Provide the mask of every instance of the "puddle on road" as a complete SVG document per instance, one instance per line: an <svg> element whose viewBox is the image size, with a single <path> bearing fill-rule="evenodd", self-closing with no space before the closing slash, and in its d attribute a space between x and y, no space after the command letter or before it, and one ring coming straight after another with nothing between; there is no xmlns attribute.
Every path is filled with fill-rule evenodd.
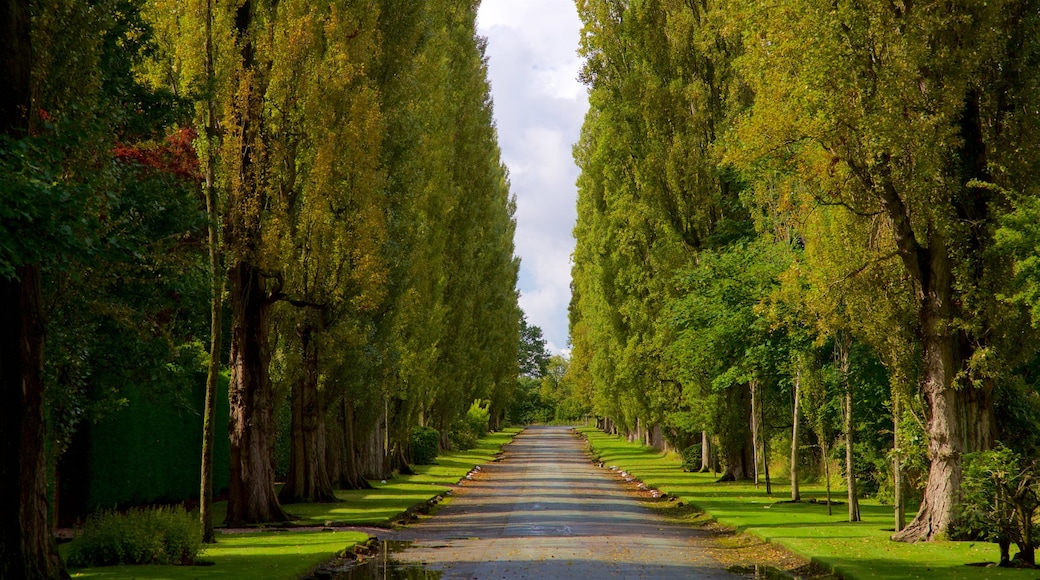
<svg viewBox="0 0 1040 580"><path fill-rule="evenodd" d="M393 554L402 551L411 546L412 542L390 541L380 541L379 553L371 555L363 561L346 569L336 571L332 574L322 577L337 580L435 580L441 578L443 572L431 570L419 565L399 563L393 558Z"/></svg>

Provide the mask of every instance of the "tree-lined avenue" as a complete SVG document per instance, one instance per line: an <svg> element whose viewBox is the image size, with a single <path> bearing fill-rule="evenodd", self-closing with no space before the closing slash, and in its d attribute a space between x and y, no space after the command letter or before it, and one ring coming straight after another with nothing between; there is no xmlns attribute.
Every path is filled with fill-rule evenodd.
<svg viewBox="0 0 1040 580"><path fill-rule="evenodd" d="M394 534L393 539L414 541L414 545L396 556L403 562L422 562L452 578L687 578L712 579L731 578L703 549L707 540L702 532L666 523L625 492L607 471L592 465L579 439L566 427L530 427L506 447L503 460L485 467L478 476L459 489L454 498L433 518Z"/></svg>

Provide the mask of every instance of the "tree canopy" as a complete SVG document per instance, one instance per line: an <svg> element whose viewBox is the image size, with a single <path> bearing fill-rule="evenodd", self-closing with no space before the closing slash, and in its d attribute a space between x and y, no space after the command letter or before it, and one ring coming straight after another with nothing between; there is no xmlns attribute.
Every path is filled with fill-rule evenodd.
<svg viewBox="0 0 1040 580"><path fill-rule="evenodd" d="M222 366L230 373L230 477L228 523L259 523L286 519L281 502L330 500L333 487L357 487L409 468L414 426L434 426L447 447L473 408L502 417L516 387L522 315L517 302L518 259L514 255L515 206L497 143L482 39L475 32L476 3L386 0L360 2L115 0L100 3L48 1L4 3L1 77L6 88L0 110L0 285L4 303L2 391L16 446L3 457L5 519L0 575L29 578L61 576L61 566L48 531L44 486L63 453L80 454L91 438L85 426L141 404L148 393L177 394L188 408L200 376L210 369L207 433L215 433L212 401ZM288 483L275 495L275 473ZM202 471L213 461L211 444Z"/></svg>
<svg viewBox="0 0 1040 580"><path fill-rule="evenodd" d="M847 444L846 471L860 473L862 462L874 463L874 481L899 481L904 468L922 485L920 509L914 522L896 536L908 540L945 537L954 529L963 455L1005 441L1014 420L1004 412L1003 397L1037 397L1029 366L1035 358L1031 210L1036 193L1032 170L1038 124L1035 62L1037 16L1028 3L1011 1L984 5L836 4L778 0L769 3L587 0L577 3L585 25L581 47L591 105L575 155L580 169L571 327L577 383L589 384L596 411L630 433L662 427L669 444L684 448L701 435L720 443L729 476L750 475L741 465L767 454L758 431L791 421L791 385L830 367L838 384L824 398L840 397L844 427L815 431L819 439L835 433ZM886 442L870 436L872 452L857 443L857 424L880 421L896 434L907 417L926 425L927 450L903 447L899 435ZM853 371L852 354L883 365L885 378ZM896 463L876 462L893 448Z"/></svg>

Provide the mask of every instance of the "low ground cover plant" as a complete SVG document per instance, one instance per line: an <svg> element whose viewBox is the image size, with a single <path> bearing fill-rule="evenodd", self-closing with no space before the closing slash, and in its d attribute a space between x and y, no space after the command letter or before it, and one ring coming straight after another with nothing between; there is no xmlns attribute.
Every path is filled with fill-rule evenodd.
<svg viewBox="0 0 1040 580"><path fill-rule="evenodd" d="M112 511L98 514L88 520L81 533L71 544L69 549L68 564L75 567L96 566L107 566L119 564L158 564L193 565L203 547L201 539L201 527L198 518L178 507L158 507L145 509L137 509L122 513Z"/></svg>

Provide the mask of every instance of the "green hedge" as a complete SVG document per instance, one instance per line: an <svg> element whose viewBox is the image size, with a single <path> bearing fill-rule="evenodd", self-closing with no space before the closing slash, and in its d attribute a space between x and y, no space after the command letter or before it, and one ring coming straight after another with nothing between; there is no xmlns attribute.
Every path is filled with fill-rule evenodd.
<svg viewBox="0 0 1040 580"><path fill-rule="evenodd" d="M437 456L440 437L439 431L427 426L414 427L412 434L413 440L413 462L417 465L427 465L432 464Z"/></svg>
<svg viewBox="0 0 1040 580"><path fill-rule="evenodd" d="M175 503L198 498L200 484L202 425L205 390L205 376L201 375L187 397L169 393L148 392L147 386L131 385L122 390L127 402L123 408L94 425L85 426L63 460L59 473L61 492L59 507L61 519L77 518L95 511L156 503ZM229 486L230 444L224 419L230 415L227 395L228 377L222 376L217 401L216 441L214 451L214 490L218 494Z"/></svg>

